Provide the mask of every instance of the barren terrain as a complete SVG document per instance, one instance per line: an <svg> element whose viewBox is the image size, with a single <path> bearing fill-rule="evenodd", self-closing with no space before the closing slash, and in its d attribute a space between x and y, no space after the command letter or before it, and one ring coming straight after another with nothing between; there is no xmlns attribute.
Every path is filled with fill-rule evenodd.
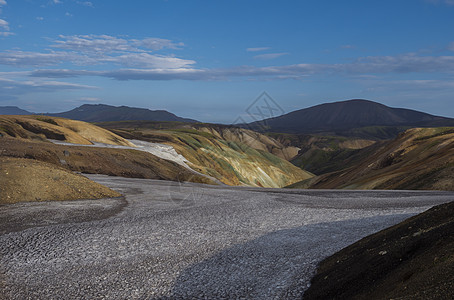
<svg viewBox="0 0 454 300"><path fill-rule="evenodd" d="M1 215L13 216L15 220L22 219L29 220L34 210L45 216L40 222L30 220L27 229L18 231L17 224L2 229L5 234L0 235L0 268L2 299L155 299L234 298L267 299L271 298L290 299L301 296L307 287L319 261L365 236L397 223L434 205L450 201L454 195L448 192L358 191L311 191L211 186L189 183L181 185L175 182L92 175L88 177L124 194L126 203L122 204L116 200L94 200L98 214L89 214L83 201L66 202L72 210L57 202L9 205L0 207Z"/></svg>

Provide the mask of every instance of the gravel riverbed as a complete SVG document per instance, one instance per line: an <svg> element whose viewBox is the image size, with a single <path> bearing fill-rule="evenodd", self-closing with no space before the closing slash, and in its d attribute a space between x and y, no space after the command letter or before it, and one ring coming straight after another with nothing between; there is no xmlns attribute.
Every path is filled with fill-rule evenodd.
<svg viewBox="0 0 454 300"><path fill-rule="evenodd" d="M123 193L125 198L84 201L29 203L0 206L0 299L293 299L301 296L307 287L319 261L363 237L399 222L432 206L454 200L454 194L445 192L381 191L336 191L268 189L213 186L152 180L132 179L99 175L86 176Z"/></svg>

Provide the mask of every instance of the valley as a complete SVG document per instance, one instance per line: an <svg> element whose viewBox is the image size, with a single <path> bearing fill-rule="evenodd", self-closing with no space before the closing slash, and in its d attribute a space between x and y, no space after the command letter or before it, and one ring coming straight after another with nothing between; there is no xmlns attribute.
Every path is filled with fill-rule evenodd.
<svg viewBox="0 0 454 300"><path fill-rule="evenodd" d="M356 159L355 164L345 169L326 174L292 185L295 188L319 188L324 189L328 188L361 189L415 189L438 190L454 190L453 166L454 158L454 128L441 128L418 128L410 129L399 135L396 139L367 148L352 157Z"/></svg>

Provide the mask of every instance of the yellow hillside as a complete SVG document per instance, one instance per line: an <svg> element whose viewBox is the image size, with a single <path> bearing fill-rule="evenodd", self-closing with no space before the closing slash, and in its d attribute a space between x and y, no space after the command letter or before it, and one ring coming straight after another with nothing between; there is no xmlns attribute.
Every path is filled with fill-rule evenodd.
<svg viewBox="0 0 454 300"><path fill-rule="evenodd" d="M89 123L61 118L42 116L10 116L2 115L0 118L0 134L19 138L43 140L46 139L54 139L71 143L89 145L93 142L97 142L115 145L135 146L123 138L109 131Z"/></svg>

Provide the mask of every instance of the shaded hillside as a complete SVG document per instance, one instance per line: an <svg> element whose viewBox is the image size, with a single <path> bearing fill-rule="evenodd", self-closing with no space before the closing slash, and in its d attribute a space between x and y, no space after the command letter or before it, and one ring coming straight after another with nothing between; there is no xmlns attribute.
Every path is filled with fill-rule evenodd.
<svg viewBox="0 0 454 300"><path fill-rule="evenodd" d="M26 139L41 140L53 139L78 144L89 145L95 142L117 145L128 146L134 146L128 141L109 131L94 125L84 122L59 118L43 116L0 116L0 134L2 135Z"/></svg>
<svg viewBox="0 0 454 300"><path fill-rule="evenodd" d="M362 155L355 165L343 170L315 177L310 180L291 185L295 188L344 189L417 189L440 190L454 190L454 127L446 128L418 128L407 130L394 140L376 145L368 155Z"/></svg>
<svg viewBox="0 0 454 300"><path fill-rule="evenodd" d="M121 121L128 120L139 120L162 121L170 121L187 122L192 123L198 121L179 117L165 110L152 110L141 108L137 108L125 106L119 106L119 107L101 104L92 105L90 104L86 104L66 112L47 114L47 115L89 122Z"/></svg>
<svg viewBox="0 0 454 300"><path fill-rule="evenodd" d="M322 261L315 276L312 280L311 285L304 295L304 300L322 299L454 299L454 293L454 201L433 208L421 214L406 220L401 223L365 238Z"/></svg>
<svg viewBox="0 0 454 300"><path fill-rule="evenodd" d="M177 181L188 181L202 183L208 183L215 184L211 180L203 176L199 175L176 163L163 159L157 157L149 153L136 150L91 147L58 145L48 142L27 140L23 139L7 137L0 137L0 157L27 158L49 163L68 170L73 171L92 174L101 174L137 178L157 179Z"/></svg>
<svg viewBox="0 0 454 300"><path fill-rule="evenodd" d="M370 146L379 143L372 140L368 140L335 136L330 136L294 134L286 134L266 133L284 145L291 145L298 146L300 149L297 155L290 159L291 163L301 168L317 175L323 174L343 169L356 164L359 159L368 155L374 151ZM369 151L362 151L362 149L370 147Z"/></svg>
<svg viewBox="0 0 454 300"><path fill-rule="evenodd" d="M356 133L358 137L367 138L374 136L380 140L387 136L408 126L415 127L454 126L454 119L440 117L412 110L399 108L392 108L372 101L364 100L350 100L323 104L300 110L294 111L284 115L249 124L252 129L264 131L291 133L329 133L333 135L352 136Z"/></svg>
<svg viewBox="0 0 454 300"><path fill-rule="evenodd" d="M31 115L32 113L15 106L0 106L0 115Z"/></svg>
<svg viewBox="0 0 454 300"><path fill-rule="evenodd" d="M99 124L128 139L139 139L147 141L167 144L172 146L190 162L190 166L195 170L216 178L227 185L247 185L269 187L282 187L297 181L309 178L313 175L296 167L287 161L283 157L295 155L298 150L294 147L286 147L273 139L252 131L226 126L211 125L205 124L185 125L173 123L169 124L160 124L144 122L121 122L116 124L112 123ZM161 126L158 131L155 126Z"/></svg>
<svg viewBox="0 0 454 300"><path fill-rule="evenodd" d="M85 199L94 199L116 197L122 196L120 194L102 185L92 181L80 175L71 172L54 164L47 163L31 159L0 157L0 204L7 204L19 202L42 201L68 200Z"/></svg>

